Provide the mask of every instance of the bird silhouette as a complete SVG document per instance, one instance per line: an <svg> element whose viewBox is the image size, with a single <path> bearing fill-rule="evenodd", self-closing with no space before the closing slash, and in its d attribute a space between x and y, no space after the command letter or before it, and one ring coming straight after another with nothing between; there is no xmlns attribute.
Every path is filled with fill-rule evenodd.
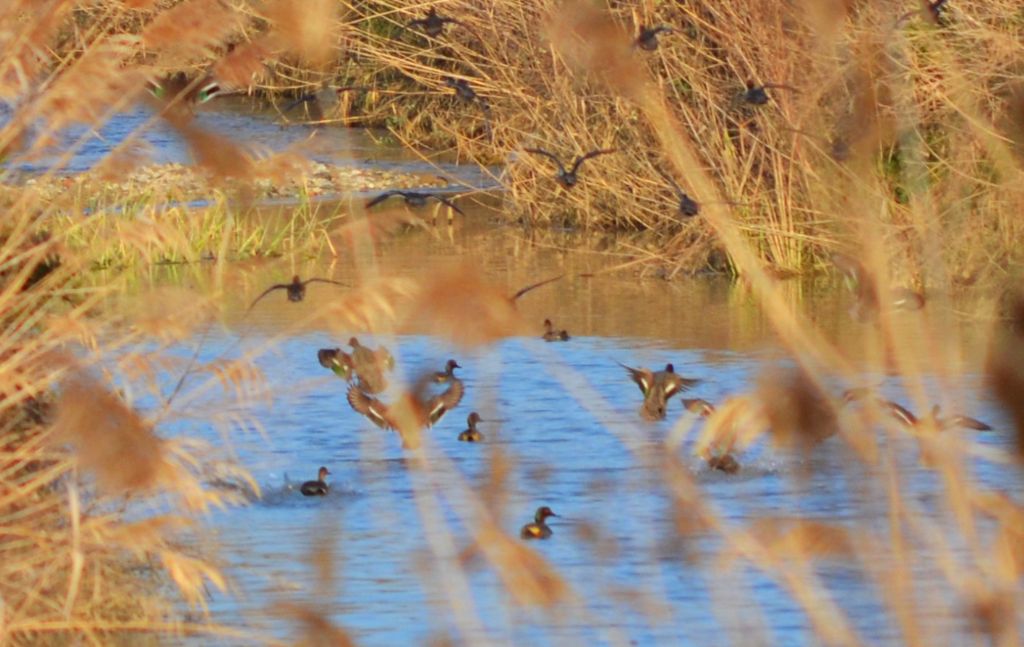
<svg viewBox="0 0 1024 647"><path fill-rule="evenodd" d="M558 168L558 172L556 178L560 185L567 189L571 188L577 184L578 180L577 174L579 169L583 162L594 157L615 152L615 149L600 149L591 151L575 158L570 170L567 170L558 157L552 153L543 149L537 148L524 148L525 152L542 155L547 157L554 161Z"/></svg>
<svg viewBox="0 0 1024 647"><path fill-rule="evenodd" d="M456 24L465 27L464 23L456 19L446 16L439 15L434 7L431 7L423 18L415 19L407 23L406 27L410 29L420 27L426 36L435 37L443 34L445 24Z"/></svg>
<svg viewBox="0 0 1024 647"><path fill-rule="evenodd" d="M366 203L365 208L369 209L378 204L394 196L401 196L407 205L411 207L417 208L425 206L430 199L436 200L440 203L445 205L461 215L465 216L465 213L457 206L444 196L430 193L422 193L399 190L392 190L381 194Z"/></svg>
<svg viewBox="0 0 1024 647"><path fill-rule="evenodd" d="M678 212L683 216L687 218L693 217L698 215L700 211L700 207L699 203L689 196L686 192L682 190L678 183L667 174L660 169L654 168L669 184L677 196L678 201Z"/></svg>
<svg viewBox="0 0 1024 647"><path fill-rule="evenodd" d="M770 98L767 92L768 89L783 89L791 91L795 91L794 87L787 85L770 83L761 85L757 85L752 81L746 82L746 88L741 97L742 102L752 105L758 106L767 104Z"/></svg>
<svg viewBox="0 0 1024 647"><path fill-rule="evenodd" d="M462 100L468 103L476 103L480 108L483 114L485 130L490 138L493 134L490 119L490 106L486 99L477 94L468 81L464 79L456 79L450 76L444 76L443 82L454 90L457 97Z"/></svg>
<svg viewBox="0 0 1024 647"><path fill-rule="evenodd" d="M659 33L672 33L674 29L665 25L661 25L654 27L647 27L641 26L639 33L634 42L634 46L647 51L655 51L659 45L657 37Z"/></svg>
<svg viewBox="0 0 1024 647"><path fill-rule="evenodd" d="M463 79L458 79L446 75L443 79L444 84L454 90L457 97L467 102L478 102L485 110L489 109L487 102L475 91L467 80Z"/></svg>
<svg viewBox="0 0 1024 647"><path fill-rule="evenodd" d="M933 22L941 26L945 24L945 17L943 11L948 0L936 0L932 2L929 2L925 10ZM922 13L920 9L906 13L898 19L897 24L900 24L917 14Z"/></svg>
<svg viewBox="0 0 1024 647"><path fill-rule="evenodd" d="M318 282L327 283L342 286L346 284L334 280L322 278L312 278L302 281L298 275L294 275L291 283L283 284L276 284L268 288L257 297L250 305L247 312L253 308L260 300L275 290L281 289L286 291L288 300L292 302L299 302L304 300L306 292L306 286L311 283Z"/></svg>

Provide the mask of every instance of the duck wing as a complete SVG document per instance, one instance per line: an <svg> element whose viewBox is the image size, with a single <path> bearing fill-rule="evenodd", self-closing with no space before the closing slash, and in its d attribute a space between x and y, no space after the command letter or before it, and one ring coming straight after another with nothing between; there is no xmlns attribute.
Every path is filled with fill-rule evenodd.
<svg viewBox="0 0 1024 647"><path fill-rule="evenodd" d="M557 156L545 150L538 148L525 148L524 151L530 153L542 155L547 157L554 161L562 175L566 174L566 170L565 168Z"/></svg>
<svg viewBox="0 0 1024 647"><path fill-rule="evenodd" d="M246 314L263 298L275 290L280 289L288 290L291 284L276 284L268 288L257 297L253 300L247 309Z"/></svg>
<svg viewBox="0 0 1024 647"><path fill-rule="evenodd" d="M323 278L311 278L303 281L303 286L307 285L311 283L318 282L332 284L347 287L345 283L329 279Z"/></svg>
<svg viewBox="0 0 1024 647"><path fill-rule="evenodd" d="M461 401L464 395L465 389L464 384L458 378L452 377L448 388L442 393L427 400L424 404L425 413L427 425L431 426L435 424L448 412L454 409Z"/></svg>
<svg viewBox="0 0 1024 647"><path fill-rule="evenodd" d="M577 157L569 174L575 174L583 162L594 157L602 155L616 152L616 149L597 149L589 152L581 156Z"/></svg>
<svg viewBox="0 0 1024 647"><path fill-rule="evenodd" d="M388 413L387 406L378 400L367 395L356 386L351 386L347 393L347 400L353 410L366 417L377 426L384 429L391 428L391 424L388 418Z"/></svg>
<svg viewBox="0 0 1024 647"><path fill-rule="evenodd" d="M564 273L556 276L527 286L522 288L512 295L510 299L513 302L528 292L534 289L555 281L563 277Z"/></svg>
<svg viewBox="0 0 1024 647"><path fill-rule="evenodd" d="M940 427L957 427L981 431L991 431L993 427L984 422L968 416L960 415L954 415L940 421Z"/></svg>
<svg viewBox="0 0 1024 647"><path fill-rule="evenodd" d="M689 197L681 188L675 180L670 176L659 168L655 166L655 171L667 182L681 201L685 197Z"/></svg>
<svg viewBox="0 0 1024 647"><path fill-rule="evenodd" d="M630 367L619 362L616 362L625 369L630 377L637 385L640 389L642 394L646 397L650 392L654 384L654 377L652 372L648 369L639 369Z"/></svg>
<svg viewBox="0 0 1024 647"><path fill-rule="evenodd" d="M393 196L398 195L404 195L404 193L396 190L391 190L393 191L388 191L372 199L365 204L364 208L369 209L376 205Z"/></svg>
<svg viewBox="0 0 1024 647"><path fill-rule="evenodd" d="M686 378L673 372L666 371L655 374L655 381L662 384L666 399L679 392L688 390L700 382L700 379Z"/></svg>
<svg viewBox="0 0 1024 647"><path fill-rule="evenodd" d="M906 408L894 402L887 400L879 399L878 404L889 412L891 416L904 425L911 428L917 424L918 418Z"/></svg>
<svg viewBox="0 0 1024 647"><path fill-rule="evenodd" d="M439 202L447 206L461 215L464 216L466 215L462 210L448 199L443 196L432 194L427 197L431 197L435 199Z"/></svg>

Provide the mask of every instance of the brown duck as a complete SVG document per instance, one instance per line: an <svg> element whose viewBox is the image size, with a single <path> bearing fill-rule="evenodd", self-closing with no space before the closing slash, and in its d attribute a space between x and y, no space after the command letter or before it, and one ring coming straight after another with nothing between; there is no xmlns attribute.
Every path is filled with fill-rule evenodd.
<svg viewBox="0 0 1024 647"><path fill-rule="evenodd" d="M545 342L567 341L571 338L566 329L556 330L550 319L545 319L543 323L544 327L544 331L542 338Z"/></svg>
<svg viewBox="0 0 1024 647"><path fill-rule="evenodd" d="M640 389L645 398L639 411L642 417L648 420L659 420L665 418L667 402L669 398L679 392L688 390L697 384L700 380L683 377L676 373L672 364L666 364L665 369L661 371L653 371L645 368L639 369L630 367L620 363Z"/></svg>
<svg viewBox="0 0 1024 647"><path fill-rule="evenodd" d="M467 419L468 428L461 432L458 437L458 441L469 442L480 442L484 440L483 434L476 428L476 423L483 422L478 413L474 411L470 413Z"/></svg>
<svg viewBox="0 0 1024 647"><path fill-rule="evenodd" d="M431 376L431 381L438 384L447 384L458 379L454 374L454 370L462 367L453 359L449 359L446 363L445 370L434 372Z"/></svg>
<svg viewBox="0 0 1024 647"><path fill-rule="evenodd" d="M713 414L715 410L714 405L707 401L699 398L684 398L680 400L686 410L701 417L706 418Z"/></svg>
<svg viewBox="0 0 1024 647"><path fill-rule="evenodd" d="M356 337L350 337L349 345L352 349L351 357L353 370L357 378L359 387L363 392L371 394L379 393L386 389L388 384L384 374L394 369L394 358L388 349L382 346L376 349L372 349L363 345Z"/></svg>

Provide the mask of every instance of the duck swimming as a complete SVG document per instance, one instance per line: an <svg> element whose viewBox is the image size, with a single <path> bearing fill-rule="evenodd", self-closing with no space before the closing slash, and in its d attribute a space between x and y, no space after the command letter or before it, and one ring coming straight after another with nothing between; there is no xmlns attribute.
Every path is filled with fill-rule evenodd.
<svg viewBox="0 0 1024 647"><path fill-rule="evenodd" d="M343 283L329 279L321 278L312 278L302 281L298 275L294 275L291 283L283 284L276 284L268 288L257 297L250 305L247 312L253 308L260 300L270 293L281 288L286 291L288 300L292 302L299 302L303 301L306 293L306 286L311 283L320 282L343 286Z"/></svg>
<svg viewBox="0 0 1024 647"><path fill-rule="evenodd" d="M431 381L440 384L446 384L452 381L457 381L458 379L454 374L454 369L462 367L453 359L449 359L446 363L445 370L434 372L431 377Z"/></svg>
<svg viewBox="0 0 1024 647"><path fill-rule="evenodd" d="M544 326L544 332L542 336L543 340L548 342L567 341L571 338L566 330L555 330L553 324L550 319L545 319L543 324Z"/></svg>
<svg viewBox="0 0 1024 647"><path fill-rule="evenodd" d="M665 418L667 401L673 395L679 392L688 390L699 383L698 379L686 378L675 373L674 366L669 362L662 371L652 371L646 368L638 369L627 366L620 363L640 389L644 397L640 412L642 418L649 420L660 420Z"/></svg>
<svg viewBox="0 0 1024 647"><path fill-rule="evenodd" d="M553 533L552 529L544 523L548 517L558 516L549 507L544 506L537 509L534 518L534 522L524 525L520 532L521 539L547 539L551 537Z"/></svg>
<svg viewBox="0 0 1024 647"><path fill-rule="evenodd" d="M575 158L570 170L567 170L558 157L552 153L540 148L524 148L525 152L542 155L547 157L554 161L558 169L555 179L564 189L570 189L578 183L578 171L583 162L596 156L608 154L616 152L616 149L600 149L591 151Z"/></svg>
<svg viewBox="0 0 1024 647"><path fill-rule="evenodd" d="M458 441L469 442L480 442L484 440L483 434L476 428L476 424L483 421L476 411L470 413L467 419L468 428L460 433L458 437Z"/></svg>
<svg viewBox="0 0 1024 647"><path fill-rule="evenodd" d="M326 467L321 466L318 471L318 476L317 480L309 481L303 483L300 488L300 492L306 496L323 496L328 493L329 487L324 478L331 473Z"/></svg>

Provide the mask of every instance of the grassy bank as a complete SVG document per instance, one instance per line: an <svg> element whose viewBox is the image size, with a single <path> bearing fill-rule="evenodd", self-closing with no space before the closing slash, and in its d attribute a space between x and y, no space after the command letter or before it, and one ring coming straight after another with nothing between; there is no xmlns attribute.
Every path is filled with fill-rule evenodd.
<svg viewBox="0 0 1024 647"><path fill-rule="evenodd" d="M769 1L741 7L708 3L620 6L606 13L607 22L586 22L555 2L493 3L486 8L463 2L439 4L440 15L456 18L435 37L409 22L425 14L400 2L313 3L299 13L285 3L218 5L217 11L203 11L204 3L133 3L149 12L114 6L74 10L74 31L54 30L66 53L56 75L73 77L91 52L112 50L130 66L117 69L113 88L137 96L141 80L181 71L197 81L206 73L229 89L263 93L281 106L325 83L352 88L323 117L326 121L389 127L403 143L455 151L463 159L505 166L506 216L522 222L612 231L658 247L660 262L672 270L739 269L711 219L685 215L666 175L703 208L721 208L762 263L783 273L819 270L833 250L858 253L872 237L894 274L921 287L1001 277L1020 264L1019 240L1024 86L1016 79L1024 54L1019 36L1024 18L1014 3L944 7L939 23L909 2L904 15L881 3L861 3L842 9L781 7ZM618 152L586 161L572 191L558 187L553 161L523 150L540 145L566 163L588 150L613 147ZM215 175L246 175L242 156L222 152L206 163ZM652 52L634 43L642 26L669 25ZM447 76L468 81L480 100L460 100L443 80ZM110 31L140 34L144 47L111 42L98 34ZM200 153L209 147L207 137L182 123L182 130ZM684 141L690 152L685 164L666 148L669 139ZM181 34L172 26L188 23L203 36ZM304 106L284 117L301 120ZM657 102L659 118L645 104ZM747 86L770 86L751 93Z"/></svg>

